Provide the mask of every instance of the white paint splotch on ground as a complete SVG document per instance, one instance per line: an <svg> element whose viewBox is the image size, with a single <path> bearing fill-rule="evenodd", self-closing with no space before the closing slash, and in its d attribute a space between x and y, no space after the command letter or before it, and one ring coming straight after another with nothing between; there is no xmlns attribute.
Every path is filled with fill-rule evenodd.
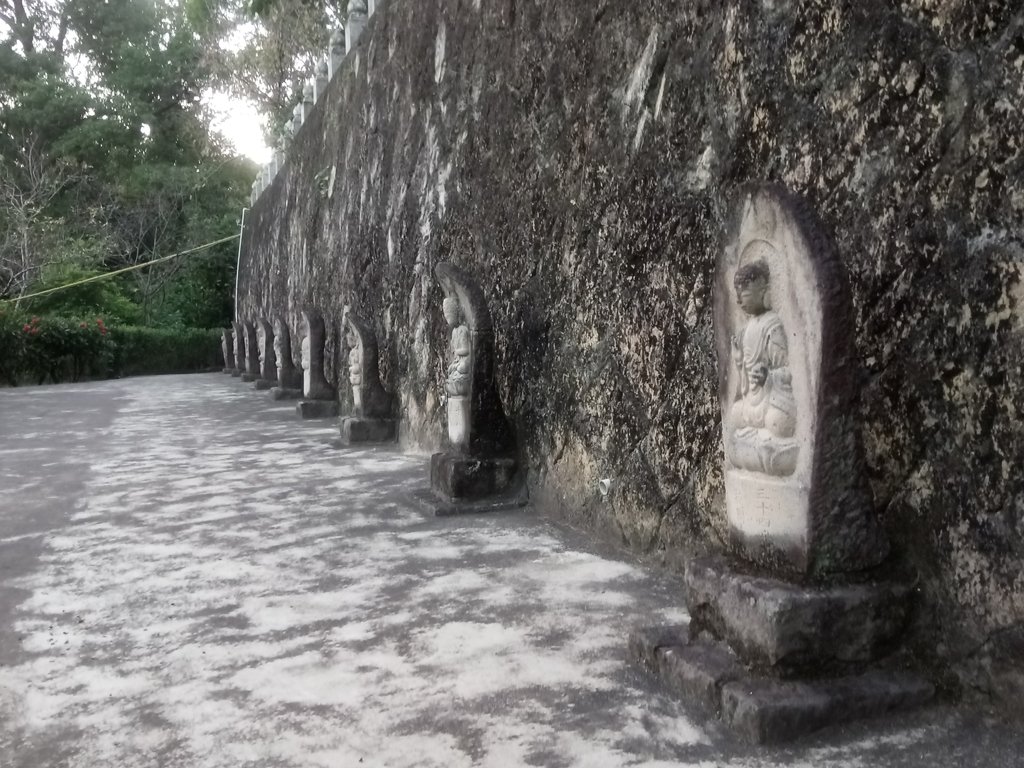
<svg viewBox="0 0 1024 768"><path fill-rule="evenodd" d="M40 545L37 558L7 585L23 597L12 613L17 646L0 672L0 766L481 766L749 765L877 765L877 754L906 755L935 728L922 724L835 747L816 745L778 758L723 748L720 736L693 722L681 705L624 664L624 640L633 624L685 620L675 580L599 554L530 513L449 520L428 519L409 505L405 494L425 481L425 459L385 450L332 449L333 423L300 423L291 411L225 375L140 379L110 384L110 414L101 428L74 411L76 388L39 390L42 400L61 402L60 418L33 420L14 450L37 450L78 479L78 491L46 495L42 462L22 463L9 482L33 508L60 518L33 535ZM0 393L0 419L19 424L16 413L36 392Z"/></svg>

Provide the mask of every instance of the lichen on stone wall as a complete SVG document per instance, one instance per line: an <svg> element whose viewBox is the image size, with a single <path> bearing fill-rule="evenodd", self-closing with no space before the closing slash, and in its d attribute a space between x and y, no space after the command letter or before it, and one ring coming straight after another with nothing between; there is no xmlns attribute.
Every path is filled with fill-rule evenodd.
<svg viewBox="0 0 1024 768"><path fill-rule="evenodd" d="M750 180L777 180L809 200L835 239L851 280L862 381L861 421L875 501L899 555L919 577L920 607L914 639L923 659L952 664L966 684L1012 698L1012 638L1024 624L1024 477L1019 469L1024 450L1024 160L1020 127L1024 102L1024 9L1011 0L908 0L898 3L791 0L535 2L426 0L381 4L355 50L296 138L287 165L246 218L238 309L244 314L281 314L294 324L303 305L322 309L332 338L331 380L340 381L341 354L334 348L343 305L352 303L377 324L384 385L399 395L404 446L432 451L442 439L441 385L447 341L432 266L449 259L479 276L495 320L499 394L517 433L531 493L541 507L668 560L723 544L720 422L710 312L711 275L738 190ZM315 177L329 162L336 167L334 193L321 196ZM614 480L607 498L596 489L601 477Z"/></svg>

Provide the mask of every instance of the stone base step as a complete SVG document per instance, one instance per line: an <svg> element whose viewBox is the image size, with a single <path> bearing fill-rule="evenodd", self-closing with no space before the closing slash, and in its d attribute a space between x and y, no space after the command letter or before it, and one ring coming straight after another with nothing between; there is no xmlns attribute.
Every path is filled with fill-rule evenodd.
<svg viewBox="0 0 1024 768"><path fill-rule="evenodd" d="M746 741L758 744L785 742L830 726L924 705L934 697L934 688L929 682L911 673L877 669L855 675L801 680L783 680L752 675L727 647L717 642L690 638L688 628L683 625L637 629L630 635L628 649L629 661L643 665L672 690L710 716L718 717L735 733Z"/></svg>
<svg viewBox="0 0 1024 768"><path fill-rule="evenodd" d="M908 617L909 591L906 586L888 581L824 586L805 586L766 576L737 571L724 557L709 557L690 560L685 569L686 599L694 629L707 630L725 642L748 662L767 669L775 676L801 678L807 673L849 674L865 664L888 655L902 633Z"/></svg>
<svg viewBox="0 0 1024 768"><path fill-rule="evenodd" d="M393 441L396 436L396 422L391 419L374 419L348 416L342 419L340 427L341 437L341 442L346 445L385 442Z"/></svg>
<svg viewBox="0 0 1024 768"><path fill-rule="evenodd" d="M279 387L275 387L270 390L271 399L276 400L281 400L300 399L302 396L302 389Z"/></svg>
<svg viewBox="0 0 1024 768"><path fill-rule="evenodd" d="M339 405L337 401L329 400L301 400L296 407L296 412L301 419L311 419L334 418L338 416L339 410Z"/></svg>
<svg viewBox="0 0 1024 768"><path fill-rule="evenodd" d="M496 496L464 501L456 501L445 499L428 487L411 493L410 498L415 505L429 514L439 517L500 512L517 510L527 506L528 500L525 493L513 495Z"/></svg>

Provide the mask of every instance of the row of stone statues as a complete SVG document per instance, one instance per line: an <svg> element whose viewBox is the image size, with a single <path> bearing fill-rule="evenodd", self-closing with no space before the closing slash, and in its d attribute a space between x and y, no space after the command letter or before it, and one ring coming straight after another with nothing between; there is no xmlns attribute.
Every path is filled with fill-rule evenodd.
<svg viewBox="0 0 1024 768"><path fill-rule="evenodd" d="M685 576L690 626L641 629L630 638L631 655L691 698L696 698L753 741L780 740L836 720L881 712L928 700L932 686L911 674L875 667L897 641L908 617L908 587L877 571L890 550L874 513L857 423L859 374L853 349L854 317L846 273L838 254L808 204L776 185L758 185L743 194L727 244L717 261L713 319L718 361L726 513L732 558L697 559L688 564ZM481 284L452 263L440 263L434 273L444 293L442 312L450 331L445 390L447 449L432 456L430 489L415 496L438 514L496 509L523 503L516 445L496 387L494 326ZM344 312L353 413L341 422L348 441L392 439L395 432L393 401L380 384L374 327L352 311ZM275 322L271 346L269 322L235 324L235 369L242 376L267 378L276 352L278 386L288 387L281 361L291 359L277 339L287 338L287 326ZM302 331L303 397L337 404L323 374L323 319L306 311ZM232 338L225 332L225 360L232 354Z"/></svg>
<svg viewBox="0 0 1024 768"><path fill-rule="evenodd" d="M273 149L271 160L261 168L252 186L249 204L254 205L264 191L272 182L286 161L289 145L311 113L315 105L323 99L329 84L339 70L345 57L357 44L369 19L375 12L376 0L348 0L345 28L332 30L327 56L317 64L314 73L303 86L301 98L293 109L292 116L285 124L283 132Z"/></svg>

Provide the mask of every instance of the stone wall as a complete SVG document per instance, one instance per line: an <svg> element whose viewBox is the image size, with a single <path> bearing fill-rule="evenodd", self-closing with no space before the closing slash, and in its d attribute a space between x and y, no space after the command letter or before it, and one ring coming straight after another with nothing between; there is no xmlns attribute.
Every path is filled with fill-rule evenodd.
<svg viewBox="0 0 1024 768"><path fill-rule="evenodd" d="M876 504L900 554L917 573L920 601L913 637L921 656L1012 705L1024 691L1024 673L1010 662L1024 657L1024 157L1024 12L1014 0L803 0L473 0L395 0L379 4L364 34L295 138L284 167L246 216L238 297L240 316L283 314L295 332L303 306L320 308L329 322L331 380L344 381L339 341L342 306L350 302L376 321L384 384L399 395L402 445L427 452L440 444L443 420L439 399L447 340L432 266L449 258L480 276L496 325L500 393L519 440L533 500L540 508L669 561L720 544L724 530L720 432L710 300L713 266L738 189L749 180L776 180L808 198L831 230L851 276L863 373L863 428ZM600 478L613 480L607 499L597 492Z"/></svg>

